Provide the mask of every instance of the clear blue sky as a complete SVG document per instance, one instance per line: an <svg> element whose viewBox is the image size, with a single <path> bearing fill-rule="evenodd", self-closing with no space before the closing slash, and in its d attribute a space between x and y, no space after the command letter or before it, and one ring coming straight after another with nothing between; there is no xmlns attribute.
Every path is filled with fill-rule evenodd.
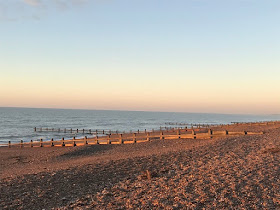
<svg viewBox="0 0 280 210"><path fill-rule="evenodd" d="M108 109L172 111L238 113L280 113L280 40L280 1L240 0L189 0L179 1L155 0L127 1L97 0L0 0L0 106Z"/></svg>

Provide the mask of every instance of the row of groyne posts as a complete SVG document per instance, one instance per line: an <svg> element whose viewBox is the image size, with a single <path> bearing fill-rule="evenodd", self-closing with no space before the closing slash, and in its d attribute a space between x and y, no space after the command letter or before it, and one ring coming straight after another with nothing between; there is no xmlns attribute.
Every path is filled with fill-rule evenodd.
<svg viewBox="0 0 280 210"><path fill-rule="evenodd" d="M186 127L162 127L158 130L154 130L148 131L147 130L134 132L125 133L125 132L120 133L119 131L112 132L111 130L75 129L66 129L44 128L34 128L34 132L61 132L68 133L66 132L74 133L72 132L87 134L94 134L94 137L89 137L85 136L82 138L77 139L74 137L71 139L64 139L56 140L52 139L44 142L42 138L40 141L36 141L30 140L30 142L23 142L21 139L20 143L11 143L11 141L8 142L8 147L21 147L19 148L28 147L51 147L58 146L62 147L69 146L77 146L99 144L123 144L144 142L156 139L205 139L230 135L260 135L265 132L237 131L230 131L226 128L230 128L230 126L238 125L255 126L262 126L269 125L280 126L280 121L267 121L265 122L252 122L248 123L238 122L232 122L232 124L212 125L192 124L190 128ZM220 128L224 128L226 129L218 129ZM97 135L101 134L101 136Z"/></svg>

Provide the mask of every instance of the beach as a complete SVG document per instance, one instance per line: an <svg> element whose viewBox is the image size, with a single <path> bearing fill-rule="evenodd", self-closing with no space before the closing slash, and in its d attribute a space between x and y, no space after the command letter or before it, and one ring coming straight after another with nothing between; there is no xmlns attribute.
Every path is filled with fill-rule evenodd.
<svg viewBox="0 0 280 210"><path fill-rule="evenodd" d="M96 145L76 147L22 148L0 148L1 169L0 174L0 209L79 209L91 208L100 209L148 209L152 208L161 209L174 209L189 208L193 209L226 208L254 208L275 209L280 208L280 182L279 178L280 170L280 128L271 125L265 126L234 125L227 129L234 131L264 131L264 135L233 136L209 139L152 140L144 143L113 145Z"/></svg>

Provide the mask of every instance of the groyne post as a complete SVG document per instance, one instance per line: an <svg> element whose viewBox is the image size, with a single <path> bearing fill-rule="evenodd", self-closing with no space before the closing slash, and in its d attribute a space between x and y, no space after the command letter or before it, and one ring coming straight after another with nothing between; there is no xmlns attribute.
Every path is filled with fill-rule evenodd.
<svg viewBox="0 0 280 210"><path fill-rule="evenodd" d="M20 148L23 148L23 140L21 140L20 143Z"/></svg>
<svg viewBox="0 0 280 210"><path fill-rule="evenodd" d="M30 147L33 147L33 140L30 140Z"/></svg>
<svg viewBox="0 0 280 210"><path fill-rule="evenodd" d="M138 142L136 140L136 133L133 133L133 143L134 143Z"/></svg>
<svg viewBox="0 0 280 210"><path fill-rule="evenodd" d="M107 138L107 144L111 144L110 137L110 135L108 135Z"/></svg>
<svg viewBox="0 0 280 210"><path fill-rule="evenodd" d="M40 147L43 147L43 139L41 137L40 142Z"/></svg>
<svg viewBox="0 0 280 210"><path fill-rule="evenodd" d="M122 144L123 144L123 141L122 134L119 134L119 143Z"/></svg>
<svg viewBox="0 0 280 210"><path fill-rule="evenodd" d="M87 145L88 144L87 140L87 136L85 136L84 139L84 145Z"/></svg>
<svg viewBox="0 0 280 210"><path fill-rule="evenodd" d="M11 148L11 141L8 142L8 147Z"/></svg>

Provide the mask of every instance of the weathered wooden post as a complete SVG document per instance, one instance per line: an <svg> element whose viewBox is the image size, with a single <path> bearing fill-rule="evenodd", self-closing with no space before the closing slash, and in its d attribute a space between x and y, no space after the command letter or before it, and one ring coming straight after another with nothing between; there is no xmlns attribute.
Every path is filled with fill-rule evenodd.
<svg viewBox="0 0 280 210"><path fill-rule="evenodd" d="M229 134L227 129L226 131L225 129L225 135L228 135Z"/></svg>
<svg viewBox="0 0 280 210"><path fill-rule="evenodd" d="M98 135L96 135L95 143L98 144L99 144L98 137Z"/></svg>
<svg viewBox="0 0 280 210"><path fill-rule="evenodd" d="M103 134L105 134L104 130L103 129Z"/></svg>
<svg viewBox="0 0 280 210"><path fill-rule="evenodd" d="M244 131L244 135L247 135L247 131Z"/></svg>
<svg viewBox="0 0 280 210"><path fill-rule="evenodd" d="M98 130L96 128L96 136L98 134Z"/></svg>
<svg viewBox="0 0 280 210"><path fill-rule="evenodd" d="M87 140L87 136L85 136L84 139L84 145L87 145L88 144Z"/></svg>
<svg viewBox="0 0 280 210"><path fill-rule="evenodd" d="M33 147L33 140L30 140L30 147Z"/></svg>
<svg viewBox="0 0 280 210"><path fill-rule="evenodd" d="M150 141L149 132L147 132L147 141Z"/></svg>
<svg viewBox="0 0 280 210"><path fill-rule="evenodd" d="M23 148L23 140L21 140L20 143L20 148Z"/></svg>
<svg viewBox="0 0 280 210"><path fill-rule="evenodd" d="M136 133L133 133L133 143L137 143L136 138Z"/></svg>
<svg viewBox="0 0 280 210"><path fill-rule="evenodd" d="M72 133L72 127L70 130L70 133Z"/></svg>
<svg viewBox="0 0 280 210"><path fill-rule="evenodd" d="M196 134L193 128L192 131L192 138L195 139L196 139Z"/></svg>
<svg viewBox="0 0 280 210"><path fill-rule="evenodd" d="M43 139L41 137L40 142L40 147L43 147Z"/></svg>
<svg viewBox="0 0 280 210"><path fill-rule="evenodd" d="M85 129L82 130L82 131L84 135Z"/></svg>
<svg viewBox="0 0 280 210"><path fill-rule="evenodd" d="M78 134L79 130L79 129L77 129L76 131Z"/></svg>
<svg viewBox="0 0 280 210"><path fill-rule="evenodd" d="M8 141L8 148L11 148L11 141Z"/></svg>
<svg viewBox="0 0 280 210"><path fill-rule="evenodd" d="M181 136L180 129L177 130L177 136L179 140L180 138L180 134Z"/></svg>
<svg viewBox="0 0 280 210"><path fill-rule="evenodd" d="M145 134L147 132L145 128Z"/></svg>
<svg viewBox="0 0 280 210"><path fill-rule="evenodd" d="M62 141L62 145L60 146L64 147L65 146L64 137L63 137L61 141ZM52 140L52 147L53 145L53 138Z"/></svg>
<svg viewBox="0 0 280 210"><path fill-rule="evenodd" d="M34 129L34 132L36 132L37 128L36 130L36 126Z"/></svg>
<svg viewBox="0 0 280 210"><path fill-rule="evenodd" d="M122 134L119 134L119 144L123 144L123 141Z"/></svg>
<svg viewBox="0 0 280 210"><path fill-rule="evenodd" d="M108 135L107 138L107 144L111 144L110 135Z"/></svg>
<svg viewBox="0 0 280 210"><path fill-rule="evenodd" d="M164 136L163 138L163 133L164 132L160 131L160 140L163 140Z"/></svg>
<svg viewBox="0 0 280 210"><path fill-rule="evenodd" d="M77 146L76 143L75 139L77 138L73 137L73 146L72 144L73 147Z"/></svg>
<svg viewBox="0 0 280 210"><path fill-rule="evenodd" d="M138 135L140 132L138 128L138 130Z"/></svg>
<svg viewBox="0 0 280 210"><path fill-rule="evenodd" d="M89 134L91 134L91 129L89 129Z"/></svg>
<svg viewBox="0 0 280 210"><path fill-rule="evenodd" d="M208 134L211 139L213 136L212 137L213 132L210 128L208 131Z"/></svg>

